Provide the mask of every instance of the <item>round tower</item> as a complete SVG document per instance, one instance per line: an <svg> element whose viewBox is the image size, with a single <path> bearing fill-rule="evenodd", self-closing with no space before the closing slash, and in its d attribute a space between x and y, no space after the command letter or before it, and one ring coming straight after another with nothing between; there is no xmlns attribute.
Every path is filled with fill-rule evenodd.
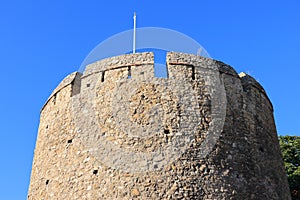
<svg viewBox="0 0 300 200"><path fill-rule="evenodd" d="M113 57L98 61L87 66L83 74L76 72L66 77L53 92L42 109L39 129L34 156L28 199L225 199L291 199L279 147L273 115L273 107L266 93L260 84L251 77L241 72L239 76L233 68L219 61L189 54L169 52L166 59L168 78L158 78L154 76L154 53L145 53L129 54Z"/></svg>

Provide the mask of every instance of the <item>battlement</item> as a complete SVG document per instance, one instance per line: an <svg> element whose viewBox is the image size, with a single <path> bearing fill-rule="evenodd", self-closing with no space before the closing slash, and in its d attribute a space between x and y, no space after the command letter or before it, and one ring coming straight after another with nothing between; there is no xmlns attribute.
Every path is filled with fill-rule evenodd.
<svg viewBox="0 0 300 200"><path fill-rule="evenodd" d="M149 65L154 66L154 54L151 52L144 52L146 53L127 54L113 57L101 60L91 64L87 66L83 74L83 77L88 76L94 73L104 72L105 71L128 67L135 66L140 66ZM231 74L229 75L237 76L236 71L230 66L218 61L212 59L194 55L192 54L188 54L176 52L168 52L166 58L166 62L167 68L173 65L191 66L196 67L200 67L208 69L216 69L215 64L220 71L222 73Z"/></svg>
<svg viewBox="0 0 300 200"><path fill-rule="evenodd" d="M92 74L101 72L109 70L112 70L124 67L134 66L149 65L154 65L154 54L150 52L145 52L147 53L126 54L118 56L108 58L98 61L87 66L83 74L83 77L88 76Z"/></svg>
<svg viewBox="0 0 300 200"><path fill-rule="evenodd" d="M42 111L47 104L52 100L55 99L56 102L56 97L57 93L58 93L63 89L68 86L71 86L72 88L72 92L70 95L72 96L77 94L80 93L81 81L81 79L80 79L82 75L80 72L73 72L63 79L59 84L54 90L48 98L43 106L41 110Z"/></svg>
<svg viewBox="0 0 300 200"><path fill-rule="evenodd" d="M145 53L128 54L107 58L88 65L83 73L78 72L74 72L67 76L55 89L47 100L45 104L46 105L52 97L56 95L59 91L68 85L75 85L73 95L80 93L82 83L84 81L83 88L91 88L100 80L103 82L111 76L117 81L117 79L135 78L140 78L145 80L154 78L154 54L151 52L143 52ZM168 52L166 58L167 78L174 79L187 79L196 80L198 76L197 74L202 73L203 70L218 70L220 74L225 74L240 80L245 91L250 88L253 87L259 90L266 98L269 102L272 110L273 108L272 104L262 86L252 77L243 72L239 74L229 65L219 61L191 54L176 52ZM122 71L122 75L118 76L113 75L114 72ZM44 105L42 109L43 111Z"/></svg>

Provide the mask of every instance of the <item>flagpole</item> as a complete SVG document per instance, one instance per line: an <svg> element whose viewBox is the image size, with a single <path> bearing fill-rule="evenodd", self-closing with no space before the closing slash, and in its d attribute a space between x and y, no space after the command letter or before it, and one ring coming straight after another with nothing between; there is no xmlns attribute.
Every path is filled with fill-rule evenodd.
<svg viewBox="0 0 300 200"><path fill-rule="evenodd" d="M133 36L133 53L137 52L136 51L136 12L134 12L134 18L133 16L134 21L134 25Z"/></svg>

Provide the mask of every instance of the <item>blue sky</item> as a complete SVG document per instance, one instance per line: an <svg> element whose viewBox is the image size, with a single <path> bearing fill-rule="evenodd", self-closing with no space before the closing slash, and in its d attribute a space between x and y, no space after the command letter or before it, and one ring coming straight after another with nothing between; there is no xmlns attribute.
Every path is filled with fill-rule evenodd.
<svg viewBox="0 0 300 200"><path fill-rule="evenodd" d="M112 35L132 28L132 14L136 10L138 17L137 27L163 27L179 31L195 39L208 51L212 58L224 61L232 66L239 72L244 71L249 73L257 79L265 88L274 106L276 123L279 134L300 135L299 121L300 117L299 99L300 73L300 61L299 57L300 39L300 0L267 0L263 1L213 0L209 1L195 0L178 1L160 0L104 1L33 1L10 0L1 2L0 9L0 63L2 74L0 81L1 96L0 111L1 128L0 141L0 155L2 159L0 169L0 199L26 199L32 161L39 120L39 111L51 92L62 79L68 74L79 69L81 62L95 46Z"/></svg>

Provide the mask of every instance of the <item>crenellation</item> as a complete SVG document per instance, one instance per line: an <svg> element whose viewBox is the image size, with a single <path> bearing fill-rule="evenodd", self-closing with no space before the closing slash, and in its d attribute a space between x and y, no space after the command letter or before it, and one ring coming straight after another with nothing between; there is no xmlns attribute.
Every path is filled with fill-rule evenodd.
<svg viewBox="0 0 300 200"><path fill-rule="evenodd" d="M266 93L262 86L252 77L249 75L243 72L242 71L239 75L240 79L241 78L243 86L244 86L245 92L249 86L251 86L255 87L263 93Z"/></svg>
<svg viewBox="0 0 300 200"><path fill-rule="evenodd" d="M81 78L82 74L78 72L75 77L71 83L72 87L72 92L71 96L74 96L80 93L81 87Z"/></svg>
<svg viewBox="0 0 300 200"><path fill-rule="evenodd" d="M241 79L241 83L245 92L248 93L249 93L252 91L252 93L256 93L253 91L251 90L255 89L257 90L257 94L256 96L257 98L261 98L265 99L266 105L268 105L269 109L273 112L273 106L271 101L268 96L266 92L259 82L257 82L254 78L247 74L243 72L242 71L239 75L240 79Z"/></svg>
<svg viewBox="0 0 300 200"><path fill-rule="evenodd" d="M113 70L117 70L121 68L131 69L139 69L148 68L147 73L144 74L145 78L149 77L150 78L154 76L153 69L154 61L154 57L153 53L145 52L147 53L133 54L128 54L114 57L105 59L94 63L87 66L82 78L89 76L91 76L95 73L101 73L105 75L108 71ZM169 77L172 77L171 67L176 65L179 66L186 67L189 73L185 75L193 79L195 78L195 75L200 67L200 72L206 69L210 70L214 70L218 69L222 73L226 73L237 77L237 74L233 68L219 61L215 61L211 59L193 55L181 53L172 52L168 52L167 57L167 63L168 73ZM100 80L104 81L105 77ZM135 75L143 75L141 73ZM151 69L149 68L151 65Z"/></svg>
<svg viewBox="0 0 300 200"><path fill-rule="evenodd" d="M101 71L104 71L117 68L123 67L134 66L143 65L154 64L154 54L150 52L144 52L146 53L127 54L104 59L88 65L85 70L84 72L84 76Z"/></svg>
<svg viewBox="0 0 300 200"><path fill-rule="evenodd" d="M132 66L131 67L130 69L131 73L131 78L138 78L143 80L152 79L154 78L154 64L150 64L146 65Z"/></svg>
<svg viewBox="0 0 300 200"><path fill-rule="evenodd" d="M235 77L238 77L238 75L235 69L231 67L231 66L224 63L220 61L215 60L215 61L218 66L220 73L223 73L228 74Z"/></svg>
<svg viewBox="0 0 300 200"><path fill-rule="evenodd" d="M215 70L215 61L211 59L203 57L190 54L181 53L175 52L168 52L167 55L167 59L166 61L167 65L176 65L189 66L200 67L206 69L210 69Z"/></svg>
<svg viewBox="0 0 300 200"><path fill-rule="evenodd" d="M74 88L72 87L72 92L71 96L76 94L80 92L80 85L81 83L80 78L82 74L79 72L73 72L63 79L60 83L54 90L49 97L43 106L41 110L42 111L46 105L50 102L52 102L54 105L56 102L56 100L59 92L64 88L70 85L75 85L74 86Z"/></svg>

